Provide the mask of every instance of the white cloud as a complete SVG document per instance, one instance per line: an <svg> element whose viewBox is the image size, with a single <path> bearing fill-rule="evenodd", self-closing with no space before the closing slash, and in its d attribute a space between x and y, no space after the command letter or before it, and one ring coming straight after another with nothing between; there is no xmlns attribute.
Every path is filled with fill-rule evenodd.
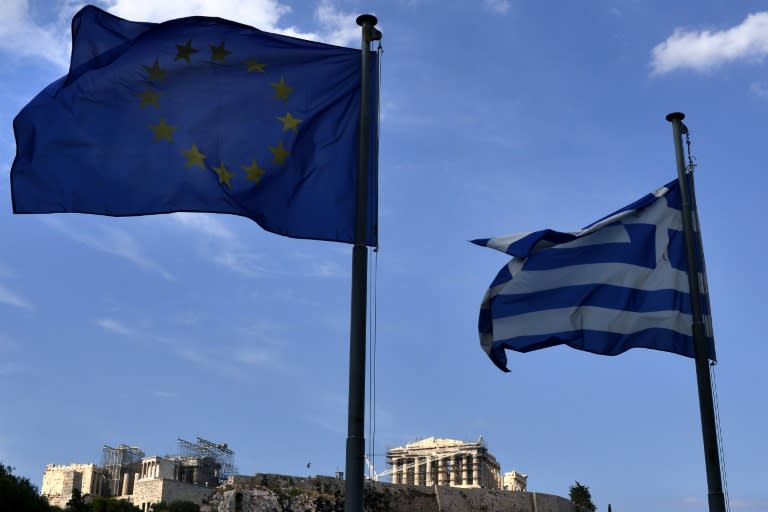
<svg viewBox="0 0 768 512"><path fill-rule="evenodd" d="M101 233L97 235L91 232L84 231L80 225L77 230L70 224L63 221L57 217L45 216L41 219L49 226L70 238L93 249L117 256L127 260L145 270L159 274L170 282L175 279L173 275L145 255L137 241L125 231L120 229L103 225L97 226Z"/></svg>
<svg viewBox="0 0 768 512"><path fill-rule="evenodd" d="M656 46L652 51L652 74L661 74L680 69L690 69L698 71L707 71L728 62L745 59L759 59L768 55L768 12L758 12L747 16L741 24L725 30L717 31L688 31L679 28L665 41Z"/></svg>
<svg viewBox="0 0 768 512"><path fill-rule="evenodd" d="M315 12L315 16L322 28L321 41L331 44L338 45L346 45L353 44L361 39L361 31L356 22L357 15L353 13L347 13L339 11L331 2L324 0L318 6Z"/></svg>
<svg viewBox="0 0 768 512"><path fill-rule="evenodd" d="M261 30L307 39L314 40L340 45L352 43L360 38L360 30L355 21L356 15L339 11L330 0L322 0L315 9L315 17L322 29L318 32L306 32L294 26L284 26L279 22L283 16L291 12L291 7L276 0L251 0L247 2L240 0L165 0L161 2L154 0L103 0L104 6L113 14L129 20L159 22L175 18L197 15L223 18L255 27Z"/></svg>
<svg viewBox="0 0 768 512"><path fill-rule="evenodd" d="M17 307L23 309L31 310L35 308L26 300L16 293L0 284L0 303L1 303Z"/></svg>
<svg viewBox="0 0 768 512"><path fill-rule="evenodd" d="M69 25L72 16L84 4L69 0L56 2L58 10L54 20L44 24L37 23L32 17L29 0L4 0L3 5L3 14L0 18L0 49L18 57L35 57L44 59L65 71L69 63L70 34Z"/></svg>
<svg viewBox="0 0 768 512"><path fill-rule="evenodd" d="M510 0L484 0L484 5L492 11L500 14L504 14L508 12L511 7L511 3Z"/></svg>
<svg viewBox="0 0 768 512"><path fill-rule="evenodd" d="M130 328L119 322L111 319L101 319L96 322L101 327L106 331L126 336L132 336L136 334L135 330Z"/></svg>
<svg viewBox="0 0 768 512"><path fill-rule="evenodd" d="M127 20L160 22L175 18L191 16L204 16L219 17L258 27L260 29L273 31L278 27L279 18L291 11L290 7L286 6L275 0L250 0L246 2L239 0L105 0L100 3L111 13Z"/></svg>
<svg viewBox="0 0 768 512"><path fill-rule="evenodd" d="M293 26L283 26L280 22L281 18L291 11L291 7L276 0L185 0L101 0L98 5L111 13L128 20L160 22L175 18L197 15L219 17L252 26L265 31L340 45L353 44L359 40L360 28L356 25L354 14L341 12L328 0L321 1L315 10L315 16L320 28L320 32L309 32ZM52 19L42 22L34 15L30 0L3 0L3 15L0 19L0 50L21 58L33 57L46 60L65 72L69 63L71 40L70 26L72 17L86 3L75 0L62 0L45 2L46 8L53 12Z"/></svg>
<svg viewBox="0 0 768 512"><path fill-rule="evenodd" d="M219 220L213 214L182 212L171 214L171 218L183 226L190 229L194 230L211 237L226 240L234 240L236 235L230 230Z"/></svg>

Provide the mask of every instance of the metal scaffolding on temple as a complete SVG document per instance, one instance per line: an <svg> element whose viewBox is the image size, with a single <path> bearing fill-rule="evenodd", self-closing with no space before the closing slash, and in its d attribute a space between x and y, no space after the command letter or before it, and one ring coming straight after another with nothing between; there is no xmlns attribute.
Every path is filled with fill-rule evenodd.
<svg viewBox="0 0 768 512"><path fill-rule="evenodd" d="M178 438L178 456L182 458L200 459L211 458L220 466L219 478L222 481L238 472L234 463L234 451L228 448L226 443L219 444L197 437L197 442L191 442Z"/></svg>

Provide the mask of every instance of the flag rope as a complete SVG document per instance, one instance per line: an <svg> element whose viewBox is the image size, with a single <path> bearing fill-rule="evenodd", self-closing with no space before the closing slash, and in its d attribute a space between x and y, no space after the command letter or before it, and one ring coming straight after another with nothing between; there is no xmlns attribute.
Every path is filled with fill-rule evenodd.
<svg viewBox="0 0 768 512"><path fill-rule="evenodd" d="M715 359L710 361L709 368L712 389L713 405L715 417L715 427L718 444L718 450L725 506L726 511L730 511L730 506L728 489L724 447L718 399L715 367L718 361ZM703 293L709 296L708 282L701 238L701 231L698 216L698 208L693 195L692 199L693 213L693 221L695 224L695 230L699 237L699 257L701 258L702 266L700 270L702 277L701 281ZM687 158L688 162L686 171L692 181L695 169L697 166L695 157L692 154L691 147L690 132L686 129L685 136L685 141L687 152ZM710 322L707 328L709 336L714 336L712 324Z"/></svg>
<svg viewBox="0 0 768 512"><path fill-rule="evenodd" d="M716 374L715 368L717 363L714 360L710 365L710 370L713 392L713 398L716 421L716 427L720 456L721 469L723 477L723 488L725 499L726 510L730 512L729 491L728 493L727 476L724 446L719 409L719 404L717 391Z"/></svg>
<svg viewBox="0 0 768 512"><path fill-rule="evenodd" d="M377 237L377 246L369 251L373 257L372 264L369 268L369 297L368 301L369 329L369 338L371 349L369 355L369 407L368 420L369 430L368 435L369 443L368 450L370 465L370 477L375 480L375 461L376 453L375 446L376 424L376 386L377 380L376 376L377 334L377 287L379 242ZM381 58L383 51L382 41L378 39L378 90L381 90L382 65ZM379 101L377 105L377 115L376 119L377 127L376 134L378 147L380 129L381 109ZM380 184L378 171L376 175L377 183L377 191Z"/></svg>

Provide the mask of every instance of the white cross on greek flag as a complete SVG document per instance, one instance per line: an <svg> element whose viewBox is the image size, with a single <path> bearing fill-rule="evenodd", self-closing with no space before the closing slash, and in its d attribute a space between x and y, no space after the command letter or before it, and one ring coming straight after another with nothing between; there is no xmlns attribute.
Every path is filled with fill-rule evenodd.
<svg viewBox="0 0 768 512"><path fill-rule="evenodd" d="M482 301L479 322L480 341L483 349L500 369L507 371L505 349L526 352L562 344L578 349L605 355L616 355L637 347L667 351L693 358L692 321L678 181L673 181L656 191L579 231L570 233L548 230L476 240L472 243L500 250L514 257L497 275ZM715 360L713 337L708 327L708 357ZM709 326L709 305L706 294L702 292L705 320Z"/></svg>

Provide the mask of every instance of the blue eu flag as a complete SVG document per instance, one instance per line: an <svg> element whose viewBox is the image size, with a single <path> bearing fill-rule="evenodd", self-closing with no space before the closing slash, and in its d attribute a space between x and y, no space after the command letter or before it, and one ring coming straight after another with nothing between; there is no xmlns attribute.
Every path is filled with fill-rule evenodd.
<svg viewBox="0 0 768 512"><path fill-rule="evenodd" d="M73 18L73 48L69 74L48 86L21 111L13 122L18 150L10 173L14 213L74 212L116 216L129 216L184 211L226 213L250 217L265 229L285 236L345 242L354 242L361 74L360 51L268 33L219 18L190 17L157 24L126 21L89 5ZM370 158L366 245L377 245L377 157ZM377 60L372 54L370 73L372 88L371 105L373 120L378 103ZM370 146L375 156L377 133L373 125Z"/></svg>

